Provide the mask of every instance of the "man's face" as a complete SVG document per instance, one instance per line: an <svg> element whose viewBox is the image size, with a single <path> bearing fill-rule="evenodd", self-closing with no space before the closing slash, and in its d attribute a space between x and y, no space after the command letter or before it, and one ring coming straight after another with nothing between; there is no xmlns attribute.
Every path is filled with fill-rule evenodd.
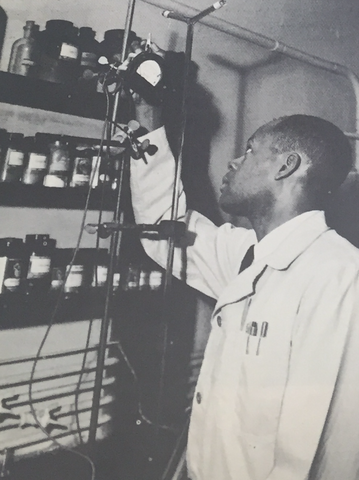
<svg viewBox="0 0 359 480"><path fill-rule="evenodd" d="M255 134L248 140L245 154L241 157L232 161L228 165L228 170L223 179L221 189L221 195L219 201L220 207L227 213L234 215L250 217L261 209L271 206L268 204L273 196L272 190L277 164L276 160L277 156L270 148L272 143L272 137L269 135L264 136Z"/></svg>

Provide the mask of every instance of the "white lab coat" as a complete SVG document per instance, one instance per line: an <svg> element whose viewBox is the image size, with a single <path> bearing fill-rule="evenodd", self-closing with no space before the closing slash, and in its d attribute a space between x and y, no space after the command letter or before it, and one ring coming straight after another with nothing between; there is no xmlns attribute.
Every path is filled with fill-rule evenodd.
<svg viewBox="0 0 359 480"><path fill-rule="evenodd" d="M241 261L248 247L256 241L254 232L226 224L218 228L195 211L188 220L188 228L195 236L194 245L187 247L187 281L191 286L218 300L212 318L212 327L194 397L188 443L187 459L190 479L197 480L353 480L359 478L359 251L328 227L321 215L310 216L277 247L274 252L238 275ZM138 223L154 223L169 215L174 168L163 129L151 133L151 141L160 148L155 157L149 157L147 166L142 160L132 161L131 182L134 211ZM166 242L147 241L143 244L150 255L163 266L166 256ZM180 216L185 214L185 198L182 192L180 200ZM180 275L180 255L176 255L174 273ZM259 337L264 321L268 326L267 336Z"/></svg>

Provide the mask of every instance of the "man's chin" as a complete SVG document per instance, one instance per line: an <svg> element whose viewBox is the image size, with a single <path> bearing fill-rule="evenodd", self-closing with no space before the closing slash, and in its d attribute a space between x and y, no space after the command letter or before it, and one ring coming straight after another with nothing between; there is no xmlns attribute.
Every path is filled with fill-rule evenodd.
<svg viewBox="0 0 359 480"><path fill-rule="evenodd" d="M219 201L219 206L224 213L231 215L237 215L236 210L237 210L236 206L235 206L230 203L225 201L225 199L220 198Z"/></svg>
<svg viewBox="0 0 359 480"><path fill-rule="evenodd" d="M234 216L247 217L247 213L244 208L237 204L232 204L234 203L230 202L222 195L219 199L219 206L223 212L229 215Z"/></svg>

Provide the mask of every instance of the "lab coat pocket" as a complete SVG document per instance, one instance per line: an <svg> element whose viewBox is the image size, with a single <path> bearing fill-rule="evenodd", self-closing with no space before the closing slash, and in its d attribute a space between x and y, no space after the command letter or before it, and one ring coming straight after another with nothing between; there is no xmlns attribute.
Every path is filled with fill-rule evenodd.
<svg viewBox="0 0 359 480"><path fill-rule="evenodd" d="M237 402L238 416L240 420L240 430L246 433L265 438L277 431L282 402L288 373L289 357L287 349L281 349L279 344L269 342L270 338L260 335L262 328L253 331L253 322L251 322L252 332L247 330L244 349L245 348L239 373L239 385ZM263 325L265 323L257 322Z"/></svg>

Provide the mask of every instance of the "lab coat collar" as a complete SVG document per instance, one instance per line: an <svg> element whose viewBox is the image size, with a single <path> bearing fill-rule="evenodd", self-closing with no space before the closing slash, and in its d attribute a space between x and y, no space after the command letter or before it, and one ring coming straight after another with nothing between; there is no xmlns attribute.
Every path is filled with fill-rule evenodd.
<svg viewBox="0 0 359 480"><path fill-rule="evenodd" d="M318 214L309 217L304 221L284 239L280 241L277 248L269 255L255 262L248 268L238 275L225 289L219 298L215 308L214 315L225 305L243 300L245 298L254 294L256 290L256 284L268 266L276 270L285 270L320 236L329 229L325 221L324 213L318 211Z"/></svg>
<svg viewBox="0 0 359 480"><path fill-rule="evenodd" d="M276 270L285 270L320 236L330 228L326 224L324 212L318 211L313 215L308 217L301 223L282 240L278 244L277 248L269 255L263 259L267 265Z"/></svg>

